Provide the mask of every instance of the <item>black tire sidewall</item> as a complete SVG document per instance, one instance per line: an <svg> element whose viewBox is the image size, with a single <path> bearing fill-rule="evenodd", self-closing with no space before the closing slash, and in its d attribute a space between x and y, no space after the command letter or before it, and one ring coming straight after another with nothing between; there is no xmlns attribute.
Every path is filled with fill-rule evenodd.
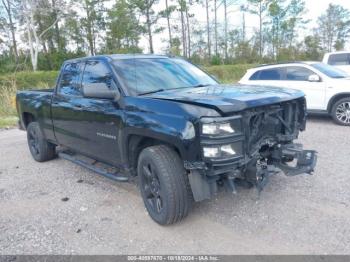
<svg viewBox="0 0 350 262"><path fill-rule="evenodd" d="M55 152L54 154L55 149L53 145L49 144L46 140L37 122L30 122L27 128L27 138L29 149L33 158L37 161L40 162L46 161L51 159L54 158ZM29 142L29 134L33 128L35 131L38 137L38 147L39 153L37 154L34 153Z"/></svg>
<svg viewBox="0 0 350 262"><path fill-rule="evenodd" d="M336 124L346 126L350 126L350 123L344 123L339 120L336 115L336 111L338 106L339 106L339 104L346 102L350 102L350 97L345 97L347 98L343 98L334 103L334 105L332 107L331 115L333 119Z"/></svg>
<svg viewBox="0 0 350 262"><path fill-rule="evenodd" d="M162 175L162 171L159 167L158 164L152 156L151 154L142 154L139 162L138 169L138 174L141 174L143 165L146 163L151 163L153 167L154 167L157 174L161 189L161 195L163 206L161 213L159 213L155 212L146 199L145 193L144 190L144 180L143 175L139 175L139 184L142 197L147 210L152 218L153 219L158 223L161 224L165 224L167 221L167 214L169 211L169 201L167 192L167 186Z"/></svg>

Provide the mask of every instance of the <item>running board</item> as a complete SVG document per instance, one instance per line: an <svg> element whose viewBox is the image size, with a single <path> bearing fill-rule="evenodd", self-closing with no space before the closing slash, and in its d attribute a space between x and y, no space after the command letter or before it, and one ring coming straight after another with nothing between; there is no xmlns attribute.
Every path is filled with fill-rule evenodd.
<svg viewBox="0 0 350 262"><path fill-rule="evenodd" d="M78 155L72 154L65 152L59 152L58 155L62 158L84 167L90 170L95 172L100 175L108 178L118 182L126 182L130 179L127 177L122 175L116 171L114 167L104 164L95 160ZM114 170L114 172L110 172L110 170Z"/></svg>

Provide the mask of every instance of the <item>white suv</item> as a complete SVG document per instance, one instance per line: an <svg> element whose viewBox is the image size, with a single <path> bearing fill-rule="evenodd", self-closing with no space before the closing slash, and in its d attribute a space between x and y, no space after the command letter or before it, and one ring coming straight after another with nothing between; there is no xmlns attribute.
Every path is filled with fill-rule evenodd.
<svg viewBox="0 0 350 262"><path fill-rule="evenodd" d="M297 89L303 91L306 96L307 106L308 112L321 113L326 113L331 115L336 123L344 125L350 126L350 76L343 71L336 68L320 62L293 62L291 63L269 65L265 65L250 69L247 72L239 82L240 84L259 85L263 85Z"/></svg>
<svg viewBox="0 0 350 262"><path fill-rule="evenodd" d="M326 53L323 58L323 63L325 63L331 65L340 69L350 74L350 52L344 51L340 51L336 52Z"/></svg>

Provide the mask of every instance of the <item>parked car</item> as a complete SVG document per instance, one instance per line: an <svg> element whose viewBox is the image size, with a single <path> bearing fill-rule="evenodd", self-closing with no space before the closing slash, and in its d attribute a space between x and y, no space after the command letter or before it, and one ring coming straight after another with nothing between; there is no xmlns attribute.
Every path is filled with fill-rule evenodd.
<svg viewBox="0 0 350 262"><path fill-rule="evenodd" d="M316 153L311 150L303 150L302 145L292 143L305 128L306 115L304 95L301 91L268 87L243 88L238 85L222 85L197 67L179 58L151 55L110 55L84 58L66 61L63 66L55 88L48 90L18 91L17 96L17 107L21 126L26 129L29 148L34 160L41 162L53 159L57 154L107 177L121 182L137 178L144 203L151 217L159 224L170 224L181 220L188 214L193 200L198 201L208 199L217 192L219 186L224 186L234 192L237 184L248 186L256 185L260 191L270 175L283 172L287 175L311 174L316 164ZM297 164L290 167L289 162L294 160Z"/></svg>
<svg viewBox="0 0 350 262"><path fill-rule="evenodd" d="M350 74L350 52L348 51L336 51L338 52L333 52L327 53L324 55L323 60L322 62L338 68Z"/></svg>
<svg viewBox="0 0 350 262"><path fill-rule="evenodd" d="M345 72L336 68L320 62L292 62L290 63L277 64L260 66L248 70L239 83L253 85L265 85L286 88L291 88L303 91L306 96L307 106L307 110L312 113L330 114L336 123L342 125L350 126L350 78Z"/></svg>

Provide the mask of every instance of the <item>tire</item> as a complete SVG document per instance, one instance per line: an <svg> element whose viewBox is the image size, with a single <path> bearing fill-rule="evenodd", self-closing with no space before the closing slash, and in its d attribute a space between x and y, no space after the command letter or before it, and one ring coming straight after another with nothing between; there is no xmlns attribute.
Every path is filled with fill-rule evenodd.
<svg viewBox="0 0 350 262"><path fill-rule="evenodd" d="M164 225L172 224L180 221L187 216L192 206L193 196L189 184L189 180L180 158L176 152L168 146L162 145L147 147L139 154L137 171L138 169L139 184L142 197L147 210L152 219L159 224Z"/></svg>
<svg viewBox="0 0 350 262"><path fill-rule="evenodd" d="M350 97L346 97L335 102L332 107L331 111L331 115L335 123L340 124L338 125L350 126Z"/></svg>
<svg viewBox="0 0 350 262"><path fill-rule="evenodd" d="M32 156L36 161L41 162L47 161L52 159L55 158L55 145L52 144L46 141L37 122L32 122L28 125L27 130L27 138L29 149L31 153Z"/></svg>

